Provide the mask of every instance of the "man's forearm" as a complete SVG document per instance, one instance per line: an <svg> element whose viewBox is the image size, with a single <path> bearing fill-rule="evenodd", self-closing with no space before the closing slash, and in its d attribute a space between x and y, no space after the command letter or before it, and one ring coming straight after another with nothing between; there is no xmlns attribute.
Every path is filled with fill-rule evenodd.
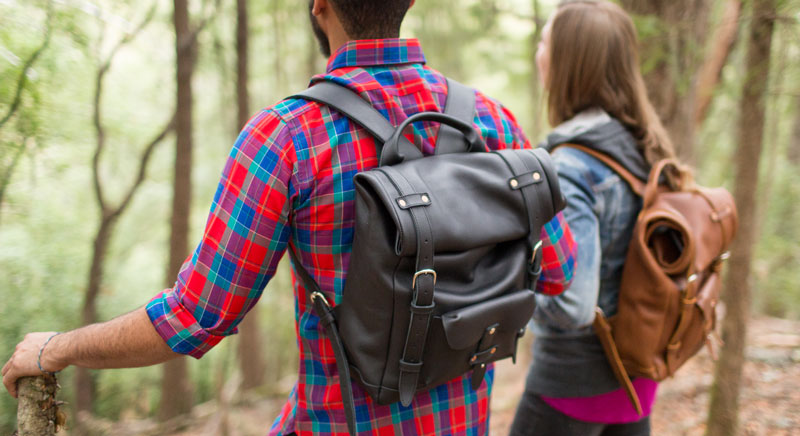
<svg viewBox="0 0 800 436"><path fill-rule="evenodd" d="M181 355L172 351L158 334L151 323L144 307L104 323L94 324L61 334L50 332L30 333L17 345L13 353L1 370L3 384L12 396L17 397L16 382L20 377L41 375L45 372L56 372L70 365L99 369L106 368L140 367L164 362Z"/></svg>
<svg viewBox="0 0 800 436"><path fill-rule="evenodd" d="M164 362L181 355L172 351L158 334L151 323L144 307L103 323L89 325L57 336L47 346L42 356L42 366L46 369L50 367L59 368L71 365L95 369L136 367L147 366Z"/></svg>

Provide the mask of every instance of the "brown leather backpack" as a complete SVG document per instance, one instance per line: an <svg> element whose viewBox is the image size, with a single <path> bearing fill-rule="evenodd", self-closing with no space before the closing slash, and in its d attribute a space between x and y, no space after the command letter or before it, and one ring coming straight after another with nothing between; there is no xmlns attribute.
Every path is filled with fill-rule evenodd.
<svg viewBox="0 0 800 436"><path fill-rule="evenodd" d="M619 293L618 312L608 320L598 307L594 325L613 370L637 411L641 414L641 407L630 380L631 375L660 381L674 374L679 367L709 342L716 323L715 308L720 296L722 263L729 257L728 248L738 227L738 217L733 198L726 189L694 186L680 190L673 190L659 183L662 173L669 167L678 164L673 160L663 160L653 165L646 185L610 157L581 145L564 144L585 152L600 160L621 176L644 201L634 227L625 262Z"/></svg>

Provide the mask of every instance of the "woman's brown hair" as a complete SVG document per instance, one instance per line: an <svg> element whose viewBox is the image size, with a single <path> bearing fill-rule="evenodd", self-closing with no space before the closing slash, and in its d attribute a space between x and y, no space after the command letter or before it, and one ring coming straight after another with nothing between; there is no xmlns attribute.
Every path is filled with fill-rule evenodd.
<svg viewBox="0 0 800 436"><path fill-rule="evenodd" d="M647 96L647 91L640 71L635 27L629 15L619 6L608 1L571 1L560 4L551 22L549 52L549 68L545 84L548 91L549 122L557 126L583 110L593 107L600 107L627 127L636 140L647 162L652 164L662 159L675 157L673 145Z"/></svg>

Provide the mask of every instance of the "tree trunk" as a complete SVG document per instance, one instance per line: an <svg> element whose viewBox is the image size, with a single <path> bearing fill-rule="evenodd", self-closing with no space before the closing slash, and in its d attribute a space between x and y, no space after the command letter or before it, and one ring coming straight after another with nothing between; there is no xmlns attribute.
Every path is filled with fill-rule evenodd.
<svg viewBox="0 0 800 436"><path fill-rule="evenodd" d="M248 66L249 64L249 52L248 54L249 40L248 36L249 32L247 0L237 0L237 28L236 32L237 62L237 80L236 84L237 90L238 128L241 129L249 119L250 115L249 90L248 92L249 76Z"/></svg>
<svg viewBox="0 0 800 436"><path fill-rule="evenodd" d="M100 62L96 71L93 107L93 118L96 137L96 147L92 162L93 187L99 211L100 223L95 236L91 262L81 315L81 325L85 326L98 321L96 305L96 301L100 293L104 272L104 265L113 232L119 218L129 205L134 195L144 179L153 150L173 128L172 119L164 128L144 149L140 159L137 177L124 195L122 200L117 207L109 207L104 192L104 188L100 172L100 161L106 142L106 134L102 119L102 102L104 80L119 49L130 42L152 20L156 8L151 8L150 12L134 30L118 41L105 61ZM95 391L94 378L87 368L77 368L75 380L76 384L76 411L81 412L92 412ZM81 423L78 419L77 425L80 433Z"/></svg>
<svg viewBox="0 0 800 436"><path fill-rule="evenodd" d="M85 326L97 322L97 316L96 301L100 291L104 269L104 263L108 251L111 234L117 219L107 216L101 210L101 221L94 240L92 258L89 272L88 283L81 313L81 325ZM89 369L78 367L76 371L75 382L76 395L75 400L75 409L79 412L92 412L95 393L95 381Z"/></svg>
<svg viewBox="0 0 800 436"><path fill-rule="evenodd" d="M649 71L644 71L644 77L650 98L675 146L676 151L680 159L688 163L694 163L695 113L697 71L702 62L710 5L710 0L676 0L672 1L652 0L621 0L622 5L633 14L655 18L657 22L657 31L652 35L642 35L640 54L644 57L659 56L655 61L651 58L646 60L655 66Z"/></svg>
<svg viewBox="0 0 800 436"><path fill-rule="evenodd" d="M724 286L725 292L722 297L726 308L726 315L722 327L724 345L717 365L714 382L712 386L707 432L708 436L726 436L738 434L739 401L746 336L746 329L751 301L750 280L750 268L755 235L755 216L756 193L764 130L765 100L775 15L775 0L752 0L753 9L747 49L745 78L740 106L740 117L737 124L739 141L735 155L734 194L739 212L739 233L731 248L732 253Z"/></svg>
<svg viewBox="0 0 800 436"><path fill-rule="evenodd" d="M64 423L64 414L59 411L55 397L59 388L55 376L40 376L38 377L24 377L19 379L18 384L17 436L53 436Z"/></svg>
<svg viewBox="0 0 800 436"><path fill-rule="evenodd" d="M765 156L766 162L759 188L757 192L756 213L756 240L761 238L763 226L770 208L775 182L779 176L778 163L783 157L779 143L781 119L784 115L780 110L781 97L773 93L767 93L765 100L765 119L764 148L762 152ZM775 56L774 64L770 66L771 89L779 90L784 89L787 77L788 59L791 59L790 50L791 46L776 32L771 45Z"/></svg>
<svg viewBox="0 0 800 436"><path fill-rule="evenodd" d="M531 102L533 118L533 122L530 140L537 141L542 131L542 109L544 103L542 99L542 87L540 83L539 71L536 60L536 56L541 36L540 9L539 0L533 0L532 3L534 13L533 20L534 31L531 36L531 57L530 61L531 75L530 83L531 89Z"/></svg>
<svg viewBox="0 0 800 436"><path fill-rule="evenodd" d="M795 119L791 136L787 152L787 158L790 163L794 165L800 165L800 95L796 96L795 115L794 113Z"/></svg>
<svg viewBox="0 0 800 436"><path fill-rule="evenodd" d="M191 171L193 134L192 79L196 41L190 29L188 7L188 0L174 0L174 23L176 34L176 79L177 83L176 130L176 151L175 156L169 263L167 271L167 286L174 286L176 276L189 251L188 237L191 196ZM163 421L190 411L193 403L192 392L185 358L178 358L164 363L161 387L161 403L159 409L159 419Z"/></svg>
<svg viewBox="0 0 800 436"><path fill-rule="evenodd" d="M272 49L274 54L273 61L275 84L275 89L281 93L286 88L286 84L284 67L285 63L283 47L283 25L284 17L282 16L283 10L280 0L272 0L272 9L271 13L273 21L272 25L273 33L273 44ZM331 50L336 50L332 46Z"/></svg>
<svg viewBox="0 0 800 436"><path fill-rule="evenodd" d="M238 351L240 368L242 375L242 388L246 390L259 387L264 383L265 367L263 356L263 350L258 311L258 306L255 306L239 326ZM246 124L250 116L248 84L249 79L248 68L249 61L248 46L248 15L247 0L237 0L237 91L238 123L240 128Z"/></svg>

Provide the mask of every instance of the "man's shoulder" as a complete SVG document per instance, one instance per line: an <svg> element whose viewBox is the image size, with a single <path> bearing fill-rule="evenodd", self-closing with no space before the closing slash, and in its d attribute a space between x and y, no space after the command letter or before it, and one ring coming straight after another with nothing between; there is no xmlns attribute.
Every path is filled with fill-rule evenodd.
<svg viewBox="0 0 800 436"><path fill-rule="evenodd" d="M321 104L299 98L289 97L263 108L253 115L243 129L248 135L260 137L264 140L270 140L277 141L281 138L280 142L285 142L290 139L294 139L299 134L316 124L311 117L315 116L313 109Z"/></svg>
<svg viewBox="0 0 800 436"><path fill-rule="evenodd" d="M320 104L311 101L296 97L288 97L268 107L263 109L263 111L270 112L274 117L278 118L284 123L288 125L294 124L295 121L308 117L310 112L315 106L319 106Z"/></svg>

